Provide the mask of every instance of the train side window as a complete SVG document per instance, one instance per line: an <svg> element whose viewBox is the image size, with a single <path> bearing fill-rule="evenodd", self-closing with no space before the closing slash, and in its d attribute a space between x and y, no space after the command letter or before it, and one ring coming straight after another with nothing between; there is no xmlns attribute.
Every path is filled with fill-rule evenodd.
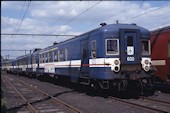
<svg viewBox="0 0 170 113"><path fill-rule="evenodd" d="M53 61L54 57L53 59L54 55L54 52L52 50L50 55L51 57L51 62L53 62Z"/></svg>
<svg viewBox="0 0 170 113"><path fill-rule="evenodd" d="M170 40L168 43L168 57L170 57Z"/></svg>
<svg viewBox="0 0 170 113"><path fill-rule="evenodd" d="M68 59L68 49L66 47L65 52L65 61L69 60Z"/></svg>
<svg viewBox="0 0 170 113"><path fill-rule="evenodd" d="M42 54L40 54L40 58L39 62L42 63Z"/></svg>
<svg viewBox="0 0 170 113"><path fill-rule="evenodd" d="M36 57L34 55L33 63L35 64Z"/></svg>
<svg viewBox="0 0 170 113"><path fill-rule="evenodd" d="M34 64L33 59L34 61L34 55L32 58L32 64Z"/></svg>
<svg viewBox="0 0 170 113"><path fill-rule="evenodd" d="M34 55L32 59L32 64L34 64Z"/></svg>
<svg viewBox="0 0 170 113"><path fill-rule="evenodd" d="M46 54L44 52L44 63L46 63Z"/></svg>
<svg viewBox="0 0 170 113"><path fill-rule="evenodd" d="M32 64L35 64L36 62L36 57L34 55L32 59Z"/></svg>
<svg viewBox="0 0 170 113"><path fill-rule="evenodd" d="M48 62L52 62L52 55L51 57L52 53L51 55L52 52L50 52L52 51L48 52Z"/></svg>
<svg viewBox="0 0 170 113"><path fill-rule="evenodd" d="M43 54L41 54L40 57L40 63L43 63Z"/></svg>
<svg viewBox="0 0 170 113"><path fill-rule="evenodd" d="M46 63L48 63L48 53L44 54L46 55L45 60Z"/></svg>
<svg viewBox="0 0 170 113"><path fill-rule="evenodd" d="M36 55L34 58L34 63L36 63Z"/></svg>
<svg viewBox="0 0 170 113"><path fill-rule="evenodd" d="M45 63L45 52L43 55L43 63Z"/></svg>
<svg viewBox="0 0 170 113"><path fill-rule="evenodd" d="M54 62L57 62L58 61L57 52L58 51L54 51Z"/></svg>
<svg viewBox="0 0 170 113"><path fill-rule="evenodd" d="M119 55L119 40L117 39L106 39L106 55Z"/></svg>
<svg viewBox="0 0 170 113"><path fill-rule="evenodd" d="M44 54L42 54L42 63L44 63Z"/></svg>
<svg viewBox="0 0 170 113"><path fill-rule="evenodd" d="M48 62L50 62L50 52L48 52Z"/></svg>
<svg viewBox="0 0 170 113"><path fill-rule="evenodd" d="M92 58L96 58L96 40L92 40L94 41L91 41L91 56Z"/></svg>
<svg viewBox="0 0 170 113"><path fill-rule="evenodd" d="M148 40L143 40L140 42L142 42L141 47L142 53L141 51L142 55L150 55L150 41Z"/></svg>
<svg viewBox="0 0 170 113"><path fill-rule="evenodd" d="M59 50L58 53L58 61L63 61L63 50Z"/></svg>
<svg viewBox="0 0 170 113"><path fill-rule="evenodd" d="M39 55L39 63L41 63L41 55Z"/></svg>

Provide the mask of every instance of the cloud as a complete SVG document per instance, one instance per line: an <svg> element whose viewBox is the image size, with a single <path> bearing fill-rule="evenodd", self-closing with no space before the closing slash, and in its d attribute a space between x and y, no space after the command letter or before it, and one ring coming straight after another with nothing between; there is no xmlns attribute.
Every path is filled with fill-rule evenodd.
<svg viewBox="0 0 170 113"><path fill-rule="evenodd" d="M26 15L19 29L18 33L33 33L40 34L38 33L47 34L69 34L78 35L93 29L100 27L100 22L106 22L107 24L111 24L116 22L117 19L121 23L135 23L140 26L147 28L150 30L156 29L164 26L169 25L170 21L170 12L169 14L170 7L168 6L158 10L152 12L147 14L143 14L158 8L162 6L155 6L150 2L144 1L146 2L140 1L135 2L125 1L104 1L97 3L100 1L46 1L42 2L38 1L31 1L30 6ZM43 37L21 36L13 36L13 38L10 36L1 36L2 49L8 49L21 48L25 49L44 48L50 45L55 41L60 42L72 37ZM2 33L16 33L16 29L18 28L18 24L22 19L17 17L19 17L20 12L25 4L24 10L29 2L21 1L17 2L11 1L2 1L1 30ZM6 52L2 52L3 55L9 54L15 54L11 52ZM10 11L17 12L13 14L9 13ZM15 55L20 55L19 52L16 52ZM132 18L139 15L143 15L135 18ZM97 4L94 8L90 8L96 4ZM20 16L22 17L25 12ZM84 13L81 15L79 14ZM158 2L153 2L156 3Z"/></svg>

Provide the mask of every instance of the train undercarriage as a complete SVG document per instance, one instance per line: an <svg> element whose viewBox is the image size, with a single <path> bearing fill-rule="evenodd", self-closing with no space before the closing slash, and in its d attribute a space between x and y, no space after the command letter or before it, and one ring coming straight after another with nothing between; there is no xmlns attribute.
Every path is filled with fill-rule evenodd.
<svg viewBox="0 0 170 113"><path fill-rule="evenodd" d="M84 77L83 78L79 78L79 80L75 83L86 85L93 89L111 90L118 92L124 91L139 92L142 94L146 91L153 91L153 79L151 78L143 78L135 80L126 79L122 79L106 80L91 79ZM49 78L62 80L67 81L72 81L69 76L63 76L51 74L45 73L46 74L38 73L40 74L35 73L31 73L17 72L19 73L13 72L7 72L9 73L21 75L27 76L31 78L40 78L47 79Z"/></svg>

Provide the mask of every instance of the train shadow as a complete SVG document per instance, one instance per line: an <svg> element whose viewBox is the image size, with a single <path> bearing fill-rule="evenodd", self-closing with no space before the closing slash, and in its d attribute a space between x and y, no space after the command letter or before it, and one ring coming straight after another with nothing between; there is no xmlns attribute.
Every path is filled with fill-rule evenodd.
<svg viewBox="0 0 170 113"><path fill-rule="evenodd" d="M78 92L79 93L83 93L90 96L95 97L97 96L98 97L108 98L110 96L117 97L115 98L128 99L139 99L141 95L141 93L141 91L137 90L136 90L129 88L128 89L124 91L110 90L104 90L99 88L95 89L88 86L83 85L76 83L69 82L69 80L63 79L65 80L60 79L56 79L49 77L45 77L47 78L39 78L40 81L51 83L55 85L65 87L73 90L74 91ZM152 92L143 91L145 92L142 95L143 96L150 96L154 94L153 90Z"/></svg>
<svg viewBox="0 0 170 113"><path fill-rule="evenodd" d="M133 88L128 88L127 90L123 91L119 91L111 89L112 90L106 90L98 88L97 89L91 88L91 87L76 83L70 82L70 80L68 79L58 79L47 76L46 77L42 77L38 78L37 79L42 82L46 82L54 84L54 85L63 87L71 89L71 92L75 91L79 93L83 93L90 96L94 97L98 96L97 97L109 98L107 97L111 96L122 99L139 99L141 95L144 96L150 96L154 95L154 92L156 89L150 92L146 91L145 90L143 94L141 94L141 91ZM23 76L28 78L31 79L35 79L37 78L32 78L25 76ZM56 96L62 95L60 94L56 94Z"/></svg>
<svg viewBox="0 0 170 113"><path fill-rule="evenodd" d="M154 84L154 89L160 91L164 93L166 93L170 94L170 84L160 84L162 83L158 84L159 83L155 84L157 83Z"/></svg>

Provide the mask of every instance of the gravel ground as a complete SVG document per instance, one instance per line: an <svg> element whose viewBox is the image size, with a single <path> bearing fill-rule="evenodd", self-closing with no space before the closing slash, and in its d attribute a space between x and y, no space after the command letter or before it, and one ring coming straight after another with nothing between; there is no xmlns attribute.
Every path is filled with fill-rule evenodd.
<svg viewBox="0 0 170 113"><path fill-rule="evenodd" d="M169 94L167 93L163 93L160 91L155 91L154 95L153 96L149 96L149 98L151 98L161 100L166 102L170 102L170 92Z"/></svg>
<svg viewBox="0 0 170 113"><path fill-rule="evenodd" d="M6 86L5 83L7 81L1 80L2 84L1 82L1 88L3 88L3 97L5 104L7 110L8 108L8 110L12 108L19 107L21 105L25 104L25 103L21 98L21 97L15 94L15 93L11 88L11 87Z"/></svg>
<svg viewBox="0 0 170 113"><path fill-rule="evenodd" d="M58 81L53 82L51 83L35 79L31 79L26 77L22 77L17 75L9 75L10 77L14 76L21 79L34 86L36 86L46 92L47 92L52 95L67 103L84 112L85 113L123 113L149 113L149 111L144 109L132 106L127 105L120 102L105 98L99 94L94 95L94 94L89 92L86 87L82 86L79 87L74 89L73 84L70 84L68 83L64 85L63 83L60 83L56 85L55 82L57 83ZM10 96L9 97L10 99ZM170 97L169 98L170 100Z"/></svg>

